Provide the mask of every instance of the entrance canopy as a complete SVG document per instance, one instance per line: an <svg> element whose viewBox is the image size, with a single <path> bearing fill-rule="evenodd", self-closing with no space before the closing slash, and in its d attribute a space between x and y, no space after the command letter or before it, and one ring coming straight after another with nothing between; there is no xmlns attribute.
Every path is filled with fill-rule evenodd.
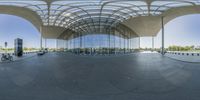
<svg viewBox="0 0 200 100"><path fill-rule="evenodd" d="M140 36L151 36L156 35L160 28L160 17L163 16L165 17L165 23L178 16L193 13L198 13L200 8L200 0L0 0L0 13L12 14L15 15L20 16L28 20L39 29L41 26L48 30L48 28L54 29L51 27L62 30L61 32L65 29L71 30L77 33L98 33L105 29L109 29L113 27L117 27L117 25L121 24L125 25L131 29L135 32ZM52 33L49 31L44 31L47 33L43 33L43 37L57 38L61 33Z"/></svg>

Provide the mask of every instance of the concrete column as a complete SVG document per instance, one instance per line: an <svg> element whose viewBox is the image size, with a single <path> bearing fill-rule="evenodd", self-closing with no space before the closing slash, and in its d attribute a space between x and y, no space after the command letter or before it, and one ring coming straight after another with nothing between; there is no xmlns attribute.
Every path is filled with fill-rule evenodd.
<svg viewBox="0 0 200 100"><path fill-rule="evenodd" d="M131 50L130 48L131 48L130 44L131 46L130 38L131 40L131 35L129 31L128 45L129 54Z"/></svg>
<svg viewBox="0 0 200 100"><path fill-rule="evenodd" d="M56 48L58 51L58 40L56 38Z"/></svg>
<svg viewBox="0 0 200 100"><path fill-rule="evenodd" d="M81 32L79 37L80 39L80 50L82 47L82 33Z"/></svg>
<svg viewBox="0 0 200 100"><path fill-rule="evenodd" d="M126 41L125 37L126 39L125 34L125 33L124 29L122 34L123 40L123 45L124 55L126 51Z"/></svg>
<svg viewBox="0 0 200 100"><path fill-rule="evenodd" d="M65 40L65 44L66 48L65 48L67 52L68 50L68 42L69 41Z"/></svg>
<svg viewBox="0 0 200 100"><path fill-rule="evenodd" d="M40 37L40 49L42 49L42 25L40 28L40 34L41 32Z"/></svg>
<svg viewBox="0 0 200 100"><path fill-rule="evenodd" d="M75 54L75 35L73 33L73 51Z"/></svg>
<svg viewBox="0 0 200 100"><path fill-rule="evenodd" d="M162 43L161 52L163 56L164 54L164 31L165 33L164 28L164 17L162 15L161 19L162 29Z"/></svg>
<svg viewBox="0 0 200 100"><path fill-rule="evenodd" d="M154 50L154 37L152 35L152 50Z"/></svg>
<svg viewBox="0 0 200 100"><path fill-rule="evenodd" d="M66 43L67 53L69 50L69 40L68 39L70 38L67 38Z"/></svg>
<svg viewBox="0 0 200 100"><path fill-rule="evenodd" d="M86 50L85 40L85 35L81 35L83 36L82 39L82 48L84 48L83 53L84 51L84 55L86 52L85 48Z"/></svg>
<svg viewBox="0 0 200 100"><path fill-rule="evenodd" d="M47 39L45 37L45 48L47 48Z"/></svg>
<svg viewBox="0 0 200 100"><path fill-rule="evenodd" d="M69 51L69 37L67 40L67 51Z"/></svg>
<svg viewBox="0 0 200 100"><path fill-rule="evenodd" d="M116 42L115 37L116 39L115 31L113 32L114 44L114 54L116 54Z"/></svg>
<svg viewBox="0 0 200 100"><path fill-rule="evenodd" d="M119 45L120 43L119 49L119 53L121 53L122 44L121 43L122 38L120 32L119 34Z"/></svg>
<svg viewBox="0 0 200 100"><path fill-rule="evenodd" d="M108 50L108 54L110 54L111 49L110 51L111 48L111 43L110 42L111 38L110 40L111 36L111 30L109 30L109 45Z"/></svg>
<svg viewBox="0 0 200 100"><path fill-rule="evenodd" d="M139 50L140 48L140 36L139 38Z"/></svg>
<svg viewBox="0 0 200 100"><path fill-rule="evenodd" d="M81 53L82 45L82 33L79 33L80 44L78 45L80 45L79 50L79 55Z"/></svg>
<svg viewBox="0 0 200 100"><path fill-rule="evenodd" d="M73 46L72 41L73 43L72 38L73 38L71 34L70 41L70 51L73 52L72 49L73 51Z"/></svg>
<svg viewBox="0 0 200 100"><path fill-rule="evenodd" d="M132 34L130 32L130 51L132 54Z"/></svg>

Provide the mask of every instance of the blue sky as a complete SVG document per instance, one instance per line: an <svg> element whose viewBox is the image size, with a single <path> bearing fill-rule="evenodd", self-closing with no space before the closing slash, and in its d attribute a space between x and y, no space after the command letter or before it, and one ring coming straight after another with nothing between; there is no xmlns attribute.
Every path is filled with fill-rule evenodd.
<svg viewBox="0 0 200 100"><path fill-rule="evenodd" d="M24 42L24 47L37 47L39 44L39 33L35 27L28 21L19 17L15 16L9 15L0 14L0 46L4 47L4 43L5 41L8 42L8 47L14 47L14 39L17 38L22 38Z"/></svg>
<svg viewBox="0 0 200 100"><path fill-rule="evenodd" d="M0 46L3 47L5 42L8 42L8 47L14 47L14 40L15 38L19 38L23 39L24 47L30 47L39 48L40 46L40 32L28 21L27 20L20 17L15 16L11 15L0 14ZM55 40L47 40L47 46L50 47L55 47Z"/></svg>
<svg viewBox="0 0 200 100"><path fill-rule="evenodd" d="M4 47L4 41L8 42L8 47L14 47L14 39L17 38L22 38L24 41L24 47L34 47L39 48L40 40L40 34L36 28L28 21L20 17L10 15L0 14L0 46ZM170 45L178 45L182 46L191 45L200 45L200 14L195 14L197 15L188 15L176 18L165 25L165 46L167 47ZM141 40L141 47L145 48L146 47L150 47L152 46L151 42L152 38L150 37L142 37ZM160 31L155 39L155 47L159 48L161 45L161 34ZM55 47L55 40L47 40L47 46L50 47Z"/></svg>
<svg viewBox="0 0 200 100"><path fill-rule="evenodd" d="M165 47L167 47L171 45L177 45L184 46L193 45L200 46L200 14L194 14L192 15L188 15L182 16L170 21L170 22L165 25ZM152 37L143 37L145 38L141 38L141 47L145 48L146 47L150 47L152 46L151 41L152 43ZM161 32L159 32L157 36L156 38L155 36L155 47L159 48L160 46L161 48Z"/></svg>

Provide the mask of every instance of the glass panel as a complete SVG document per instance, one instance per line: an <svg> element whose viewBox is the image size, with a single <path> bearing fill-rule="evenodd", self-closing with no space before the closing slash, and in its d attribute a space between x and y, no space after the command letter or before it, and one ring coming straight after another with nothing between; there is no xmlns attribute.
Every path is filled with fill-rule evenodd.
<svg viewBox="0 0 200 100"><path fill-rule="evenodd" d="M79 23L84 23L86 22L89 26L96 24L99 20L101 25L105 25L105 27L107 27L106 25L110 25L115 24L115 25L131 17L142 16L147 16L150 14L149 13L153 15L159 15L171 8L185 6L199 5L200 4L200 0L153 0L152 4L151 5L149 10L147 4L145 1L125 0L59 0L61 1L54 0L50 6L50 9L48 9L47 3L41 0L0 0L0 5L8 5L22 7L27 8L31 10L36 12L41 18L43 22L44 25L54 25L62 27L70 28L74 25L79 25Z"/></svg>

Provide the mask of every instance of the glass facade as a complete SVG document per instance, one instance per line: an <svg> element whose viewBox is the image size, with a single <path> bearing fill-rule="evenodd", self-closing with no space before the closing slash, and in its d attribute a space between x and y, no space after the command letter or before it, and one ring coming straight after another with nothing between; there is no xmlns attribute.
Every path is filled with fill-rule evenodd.
<svg viewBox="0 0 200 100"><path fill-rule="evenodd" d="M59 51L63 51L72 52L76 54L87 54L91 55L102 54L122 54L131 53L137 51L139 47L140 42L137 34L129 28L124 25L121 24L117 25L117 26L109 28L100 28L101 31L96 33L79 33L71 31L67 31L67 30L61 34L58 38L57 43L57 48Z"/></svg>
<svg viewBox="0 0 200 100"><path fill-rule="evenodd" d="M75 37L72 35L71 34L70 39L66 40L62 39L58 39L57 42L57 48L59 51L72 52L76 54L92 54L90 55L99 54L121 54L132 53L136 51L139 47L139 39L138 37L130 38L126 38L122 35L118 34L119 35L100 34L89 34L79 37Z"/></svg>

